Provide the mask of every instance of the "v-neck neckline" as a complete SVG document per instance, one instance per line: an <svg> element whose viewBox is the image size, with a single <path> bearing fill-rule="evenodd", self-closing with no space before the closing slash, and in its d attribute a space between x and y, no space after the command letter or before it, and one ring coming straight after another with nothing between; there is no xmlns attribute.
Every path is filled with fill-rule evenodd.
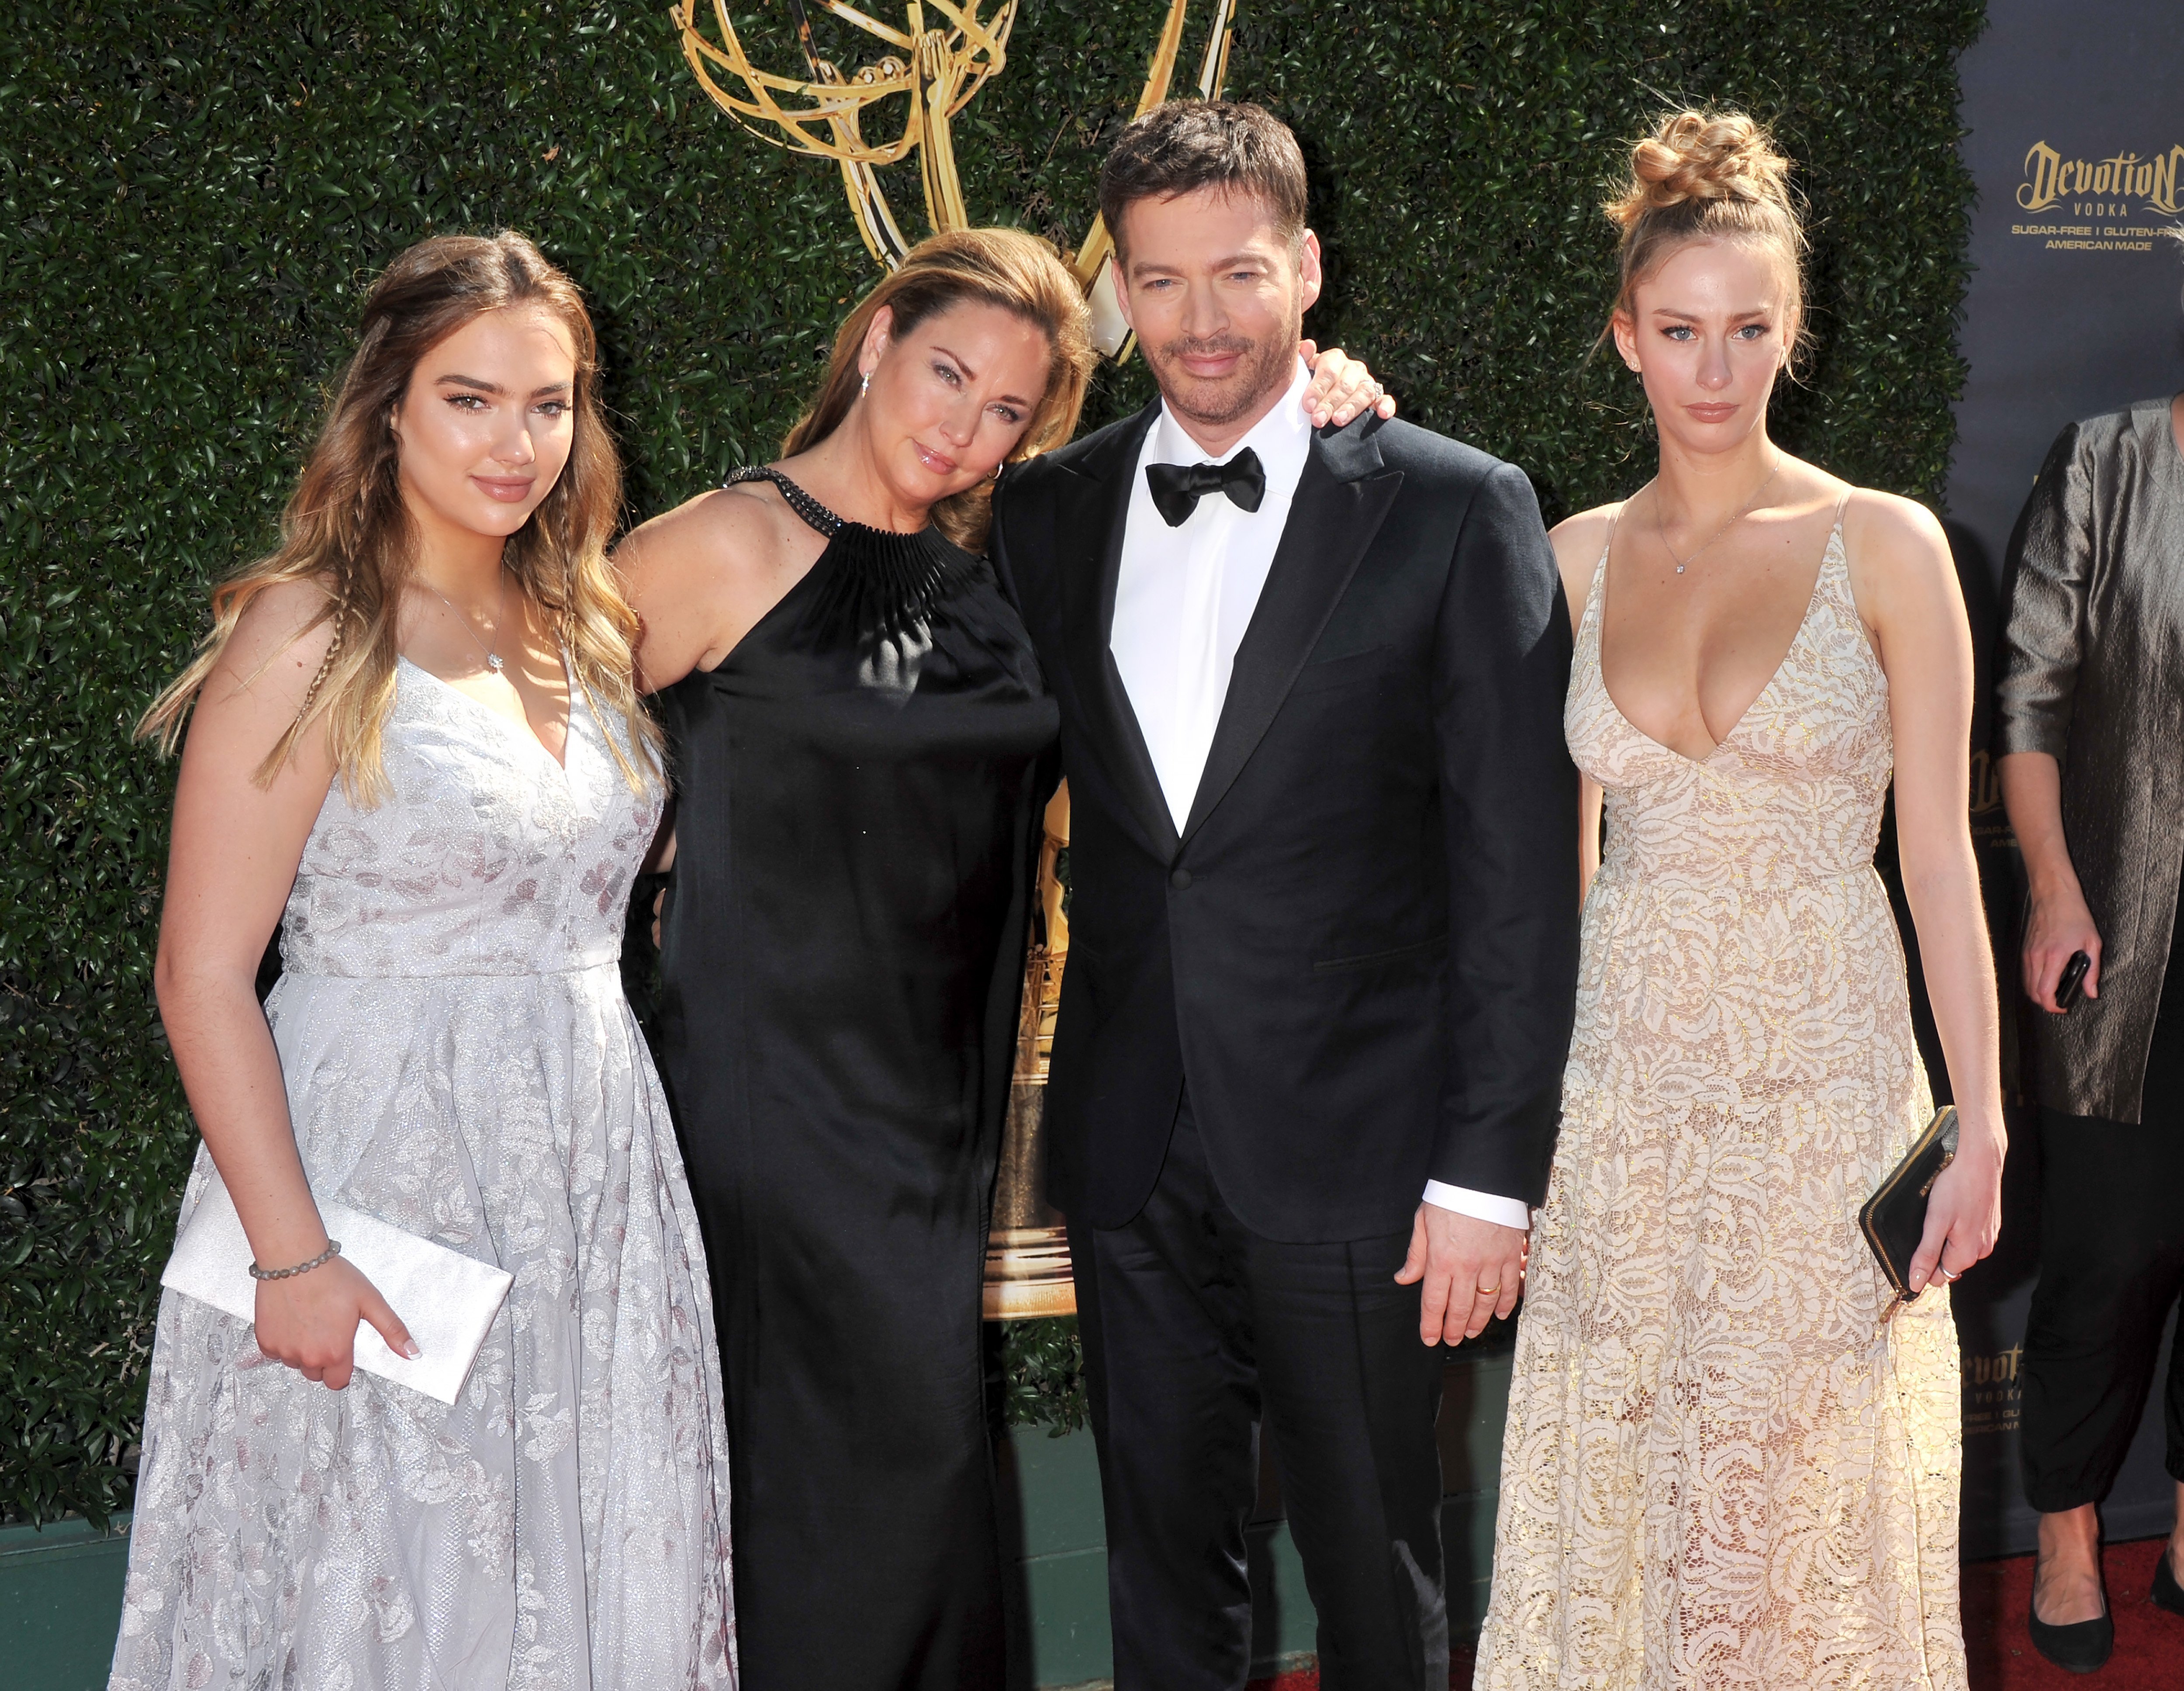
<svg viewBox="0 0 2184 1691"><path fill-rule="evenodd" d="M563 755L557 758L530 725L527 712L521 724L401 654L397 661L425 678L439 689L500 723L506 731L523 740L555 767L565 778L569 774L568 762L576 736L576 719L580 695L565 650L560 656L566 689L563 723Z"/></svg>
<svg viewBox="0 0 2184 1691"><path fill-rule="evenodd" d="M1657 749L1696 769L1711 766L1774 690L1804 640L1840 549L1843 508L1840 502L1804 611L1781 656L1762 687L1706 756L1696 759L1655 738L1631 720L1616 700L1607 681L1602 656L1607 594L1607 573L1614 526L1613 522L1596 568L1589 613L1592 622L1592 663L1602 691L1618 719L1631 732Z"/></svg>

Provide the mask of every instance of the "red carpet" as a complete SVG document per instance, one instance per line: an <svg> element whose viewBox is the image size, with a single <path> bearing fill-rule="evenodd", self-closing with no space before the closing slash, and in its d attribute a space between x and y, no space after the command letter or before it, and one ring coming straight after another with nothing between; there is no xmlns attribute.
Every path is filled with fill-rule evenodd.
<svg viewBox="0 0 2184 1691"><path fill-rule="evenodd" d="M2064 1687L2084 1688L2084 1691L2184 1691L2184 1619L2154 1608L2148 1600L2153 1570L2165 1539L2155 1539L2107 1547L2103 1563L2116 1633L2114 1653L2098 1674L2081 1676L2054 1666L2034 1651L2025 1627L2032 1571L2031 1557L1968 1565L1964 1571L1963 1596L1972 1691L2058 1691Z"/></svg>
<svg viewBox="0 0 2184 1691"><path fill-rule="evenodd" d="M1319 1676L1316 1669L1290 1672L1270 1678L1251 1681L1246 1691L1319 1691ZM1468 1644L1458 1644L1451 1649L1451 1687L1470 1688L1474 1660L1473 1647Z"/></svg>
<svg viewBox="0 0 2184 1691"><path fill-rule="evenodd" d="M1973 1691L2184 1691L2184 1619L2154 1608L2148 1599L2155 1564L2164 1539L2109 1546L2103 1555L2107 1587L2116 1628L2115 1650L2106 1667L2095 1675L2080 1677L2053 1666L2034 1650L2025 1628L2033 1562L2031 1556L1966 1565L1963 1573L1962 1598ZM1319 1691L1317 1671L1305 1671L1252 1682L1251 1691ZM1473 1664L1471 1650L1462 1648L1452 1665L1451 1686L1468 1688Z"/></svg>

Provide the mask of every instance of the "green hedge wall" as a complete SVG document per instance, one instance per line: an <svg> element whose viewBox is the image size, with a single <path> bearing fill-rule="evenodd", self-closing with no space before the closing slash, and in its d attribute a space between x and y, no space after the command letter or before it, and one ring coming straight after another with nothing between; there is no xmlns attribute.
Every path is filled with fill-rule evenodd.
<svg viewBox="0 0 2184 1691"><path fill-rule="evenodd" d="M665 2L149 0L117 10L10 0L0 98L0 1516L104 1512L126 1503L159 1270L193 1137L148 991L171 772L127 739L129 723L201 630L205 584L267 543L368 277L404 244L434 231L521 226L575 271L598 304L638 517L770 455L844 306L871 278L832 168L759 145L705 102L682 59ZM1780 424L1789 443L1847 476L1937 501L1949 449L1969 181L1957 159L1953 57L1981 26L1975 0L1242 0L1229 86L1284 114L1305 141L1332 283L1311 327L1370 357L1415 417L1524 464L1552 516L1629 489L1647 473L1646 427L1616 360L1585 359L1608 293L1608 240L1594 204L1623 139L1666 97L1737 101L1776 122L1816 214L1816 363ZM1134 102L1164 0L1023 0L1008 69L957 126L972 213L1075 240L1089 220L1100 148ZM1070 1415L1066 1332L1044 1329L1015 1344L1011 1405L1034 1421ZM1090 421L1120 416L1149 392L1141 362L1101 377ZM745 3L755 41L789 67L783 7ZM898 211L916 212L914 176L899 170Z"/></svg>

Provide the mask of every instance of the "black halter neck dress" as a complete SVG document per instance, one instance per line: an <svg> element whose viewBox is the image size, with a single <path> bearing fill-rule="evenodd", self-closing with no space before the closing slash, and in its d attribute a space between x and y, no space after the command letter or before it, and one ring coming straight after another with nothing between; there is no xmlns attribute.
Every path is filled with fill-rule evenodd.
<svg viewBox="0 0 2184 1691"><path fill-rule="evenodd" d="M1042 800L1059 724L1023 629L987 564L930 530L904 536L840 521L776 472L737 476L769 481L829 543L812 568L713 671L694 672L663 694L679 840L662 930L661 1054L709 1253L729 1419L737 1614L744 1691L1000 1687L1004 1655L994 1474L983 1392L979 1299L990 1197L1006 1102Z"/></svg>

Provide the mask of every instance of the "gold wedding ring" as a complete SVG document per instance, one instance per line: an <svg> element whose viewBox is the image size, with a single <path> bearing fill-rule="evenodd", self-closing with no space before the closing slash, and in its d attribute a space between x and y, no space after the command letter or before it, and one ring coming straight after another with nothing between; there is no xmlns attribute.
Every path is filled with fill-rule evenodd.
<svg viewBox="0 0 2184 1691"><path fill-rule="evenodd" d="M1475 1294L1480 1296L1490 1296L1497 1294L1500 1289L1498 1284L1493 1286L1475 1286Z"/></svg>

